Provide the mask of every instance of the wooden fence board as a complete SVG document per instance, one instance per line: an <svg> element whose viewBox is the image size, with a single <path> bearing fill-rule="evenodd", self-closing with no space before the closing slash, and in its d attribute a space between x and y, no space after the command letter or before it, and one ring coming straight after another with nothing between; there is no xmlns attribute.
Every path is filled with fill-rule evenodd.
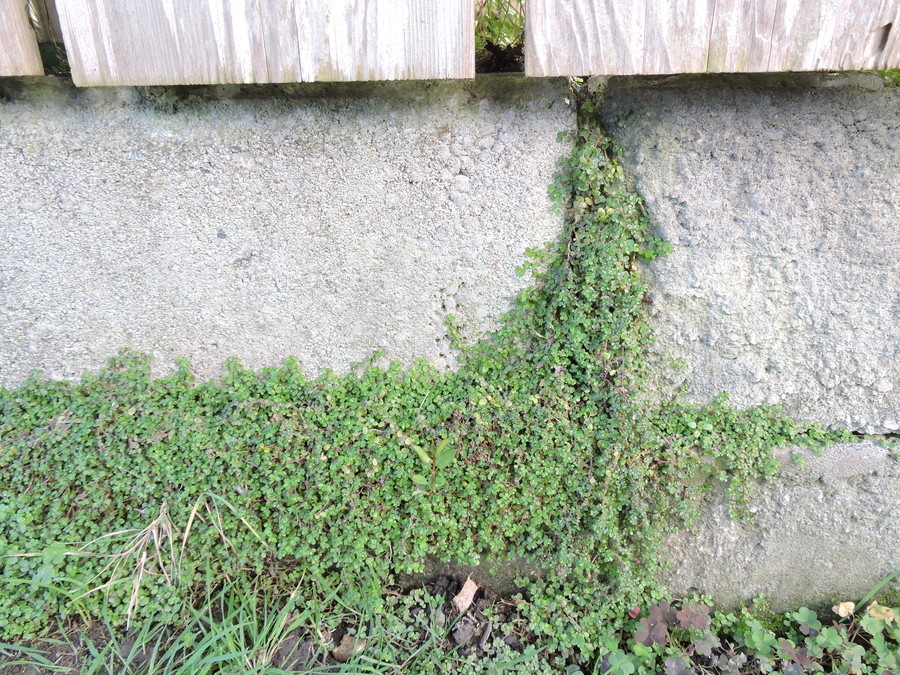
<svg viewBox="0 0 900 675"><path fill-rule="evenodd" d="M605 0L600 17L600 35L619 35L628 36L628 40L607 43L604 52L604 70L610 73L618 72L637 73L643 70L645 36L646 32L646 2L623 3L618 0Z"/></svg>
<svg viewBox="0 0 900 675"><path fill-rule="evenodd" d="M848 70L879 68L880 58L891 40L896 44L900 17L900 4L895 0L870 0L863 2L845 0L841 3L826 6L823 27L818 36L818 56L821 67L835 67Z"/></svg>
<svg viewBox="0 0 900 675"><path fill-rule="evenodd" d="M744 0L744 2L732 3L717 0L710 38L708 72L762 72L767 70L772 44L772 38L777 0Z"/></svg>
<svg viewBox="0 0 900 675"><path fill-rule="evenodd" d="M643 72L644 38L647 1L622 2L615 0L600 0L593 2L569 1L530 1L525 3L525 50L526 74L544 76L595 74L629 74Z"/></svg>
<svg viewBox="0 0 900 675"><path fill-rule="evenodd" d="M579 75L583 74L620 75L648 73L705 72L707 65L710 28L715 0L673 0L667 3L644 0L625 2L618 0L532 0L526 3L526 74L536 76Z"/></svg>
<svg viewBox="0 0 900 675"><path fill-rule="evenodd" d="M670 0L666 2L647 2L644 36L644 56L642 73L647 74L695 73L707 71L710 36L715 0Z"/></svg>
<svg viewBox="0 0 900 675"><path fill-rule="evenodd" d="M767 70L775 72L784 71L804 71L815 70L818 59L816 54L823 0L778 0L772 37L772 46Z"/></svg>
<svg viewBox="0 0 900 675"><path fill-rule="evenodd" d="M188 0L56 0L74 80L79 86L238 83L454 78L474 77L474 0Z"/></svg>
<svg viewBox="0 0 900 675"><path fill-rule="evenodd" d="M25 0L0 0L0 76L20 76L43 75L44 72L36 38L28 17Z"/></svg>
<svg viewBox="0 0 900 675"><path fill-rule="evenodd" d="M700 72L764 72L900 68L900 3L894 0L531 0L526 3L525 73L533 76L658 74Z"/></svg>
<svg viewBox="0 0 900 675"><path fill-rule="evenodd" d="M527 74L540 77L550 74L565 76L590 72L599 72L585 55L583 49L574 47L593 38L585 34L583 40L579 40L578 28L580 24L563 15L564 9L571 11L571 6L564 8L563 3L532 2L525 3L525 69Z"/></svg>
<svg viewBox="0 0 900 675"><path fill-rule="evenodd" d="M299 43L295 3L290 0L278 0L268 3L267 11L263 13L263 22L262 26L263 46L266 55L267 81L303 81L299 65L300 44Z"/></svg>
<svg viewBox="0 0 900 675"><path fill-rule="evenodd" d="M897 15L894 20L890 32L887 36L885 47L878 56L873 59L875 62L873 67L879 69L900 68L900 8L898 8Z"/></svg>

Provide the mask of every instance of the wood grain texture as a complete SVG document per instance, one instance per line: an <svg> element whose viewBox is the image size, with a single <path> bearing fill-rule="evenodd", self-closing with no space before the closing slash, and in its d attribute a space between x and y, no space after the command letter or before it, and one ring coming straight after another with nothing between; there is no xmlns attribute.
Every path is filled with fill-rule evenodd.
<svg viewBox="0 0 900 675"><path fill-rule="evenodd" d="M28 17L25 0L0 0L0 76L22 76L43 75L44 72L36 38Z"/></svg>
<svg viewBox="0 0 900 675"><path fill-rule="evenodd" d="M526 5L526 75L540 76L661 74L703 72L768 72L818 70L846 70L900 67L900 2L894 0L531 0Z"/></svg>
<svg viewBox="0 0 900 675"><path fill-rule="evenodd" d="M817 51L819 68L846 70L889 68L890 60L882 61L882 57L890 47L896 49L900 16L900 3L895 0L869 0L865 2L855 2L851 0L824 4L823 17L817 44ZM897 67L895 58L893 67Z"/></svg>
<svg viewBox="0 0 900 675"><path fill-rule="evenodd" d="M74 80L78 86L245 83L461 78L474 77L474 0L56 0Z"/></svg>
<svg viewBox="0 0 900 675"><path fill-rule="evenodd" d="M767 70L770 53L777 0L745 0L741 2L727 2L723 0L717 0L713 18L709 49L707 72L762 72Z"/></svg>
<svg viewBox="0 0 900 675"><path fill-rule="evenodd" d="M895 16L890 31L886 37L885 45L878 55L869 57L874 63L874 68L881 69L895 69L900 68L900 6L895 11Z"/></svg>
<svg viewBox="0 0 900 675"><path fill-rule="evenodd" d="M823 5L832 0L778 0L772 36L771 50L767 70L772 72L787 71L806 71L815 70L818 61L817 50L823 10Z"/></svg>
<svg viewBox="0 0 900 675"><path fill-rule="evenodd" d="M644 55L642 72L647 74L698 73L707 71L709 46L715 0L669 0L665 2L647 2L644 38Z"/></svg>
<svg viewBox="0 0 900 675"><path fill-rule="evenodd" d="M551 76L570 76L587 74L606 75L636 74L643 72L644 48L644 34L648 3L644 0L625 2L614 0L529 0L525 5L525 69L527 75L542 77Z"/></svg>

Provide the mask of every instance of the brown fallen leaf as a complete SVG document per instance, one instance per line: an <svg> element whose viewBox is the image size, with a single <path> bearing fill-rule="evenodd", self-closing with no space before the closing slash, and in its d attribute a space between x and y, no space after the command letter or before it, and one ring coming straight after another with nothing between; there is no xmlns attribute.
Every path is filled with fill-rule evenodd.
<svg viewBox="0 0 900 675"><path fill-rule="evenodd" d="M345 634L343 637L339 646L332 650L332 657L337 661L344 664L357 654L363 651L366 645L366 641L359 639L349 634Z"/></svg>
<svg viewBox="0 0 900 675"><path fill-rule="evenodd" d="M460 613L464 612L473 604L474 596L478 589L478 585L468 576L460 592L452 599L452 603Z"/></svg>

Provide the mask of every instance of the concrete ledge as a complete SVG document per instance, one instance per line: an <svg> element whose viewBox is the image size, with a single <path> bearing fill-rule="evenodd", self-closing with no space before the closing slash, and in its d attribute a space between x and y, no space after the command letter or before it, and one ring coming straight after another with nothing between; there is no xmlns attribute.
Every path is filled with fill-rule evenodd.
<svg viewBox="0 0 900 675"><path fill-rule="evenodd" d="M526 280L515 275L526 251L558 236L562 224L547 195L558 157L568 152L556 135L575 126L564 81L495 76L464 82L77 90L58 78L3 81L0 94L0 385L16 386L36 368L53 378L77 378L126 346L155 355L157 373L169 369L176 358L189 358L200 378L216 377L225 358L236 356L248 367L275 365L294 354L311 375L367 359L377 347L407 365L420 357L443 369L455 365L443 319L454 313L466 338L474 339L492 328Z"/></svg>
<svg viewBox="0 0 900 675"><path fill-rule="evenodd" d="M807 450L800 451L805 463L799 465L791 460L791 450L780 452L783 463L776 480L756 488L751 508L756 524L746 525L730 520L722 489L710 495L704 503L702 515L693 532L680 534L670 540L662 558L671 564L662 577L667 588L676 595L698 592L709 594L720 608L734 607L764 593L775 611L787 611L799 606L828 607L839 601L858 601L882 579L900 568L900 510L896 509L900 489L900 455L870 440L856 444L835 445L817 456ZM900 579L879 593L880 602L900 604Z"/></svg>
<svg viewBox="0 0 900 675"><path fill-rule="evenodd" d="M674 251L644 269L652 300L650 322L657 338L650 387L657 398L667 398L684 385L690 399L703 403L728 390L735 405L779 404L793 417L870 433L895 433L900 427L900 236L896 169L900 143L900 88L886 88L876 76L804 74L795 76L659 78L649 87L646 78L610 81L603 110L604 118L625 149L624 162L648 206L654 226L674 245ZM672 368L672 360L684 364L680 372Z"/></svg>

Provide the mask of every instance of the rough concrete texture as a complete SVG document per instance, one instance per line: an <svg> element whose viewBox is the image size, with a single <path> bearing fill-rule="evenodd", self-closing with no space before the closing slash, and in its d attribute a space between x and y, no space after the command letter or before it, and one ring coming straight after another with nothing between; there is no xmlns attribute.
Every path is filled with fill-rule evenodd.
<svg viewBox="0 0 900 675"><path fill-rule="evenodd" d="M787 611L802 606L829 607L838 601L858 601L884 578L900 568L900 511L896 508L900 487L900 445L891 450L869 441L856 444L832 446L819 457L807 450L798 452L806 460L802 466L791 460L789 451L781 452L783 461L777 480L757 487L750 509L756 523L747 526L731 519L721 491L709 494L694 533L684 533L672 539L663 558L671 563L662 580L675 595L699 592L711 594L719 607L734 607L764 593L775 611ZM879 592L877 599L884 604L900 604L900 578Z"/></svg>
<svg viewBox="0 0 900 675"><path fill-rule="evenodd" d="M876 75L787 75L752 78L674 78L610 81L603 112L606 122L625 148L624 163L645 199L654 224L675 250L645 268L652 301L650 322L657 338L650 390L667 397L684 384L690 399L704 402L727 390L735 405L777 404L794 417L871 433L891 433L900 429L900 232L897 193L900 163L900 88L886 88ZM672 359L685 365L680 372L668 367Z"/></svg>
<svg viewBox="0 0 900 675"><path fill-rule="evenodd" d="M227 356L236 356L247 366L273 365L294 354L313 375L325 368L343 370L383 347L387 359L409 363L421 357L444 369L454 363L443 319L456 314L465 337L473 339L491 328L524 281L515 274L526 250L556 237L562 226L546 194L558 157L566 152L556 133L574 127L574 113L567 104L565 82L494 76L468 82L364 84L162 90L116 89L78 90L52 77L3 82L0 101L0 385L14 386L38 368L51 378L77 378L126 346L155 355L158 372L170 368L177 357L190 359L199 377L215 377Z"/></svg>

